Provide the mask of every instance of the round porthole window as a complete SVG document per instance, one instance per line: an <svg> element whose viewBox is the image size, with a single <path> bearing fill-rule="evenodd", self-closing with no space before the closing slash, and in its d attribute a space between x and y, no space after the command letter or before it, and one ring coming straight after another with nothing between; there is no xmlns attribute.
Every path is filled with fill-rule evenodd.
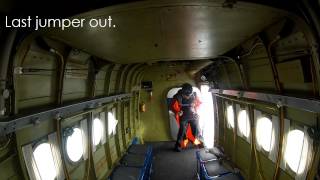
<svg viewBox="0 0 320 180"><path fill-rule="evenodd" d="M250 124L247 112L246 110L240 110L238 114L238 125L240 133L244 135L245 137L249 137L250 131Z"/></svg>
<svg viewBox="0 0 320 180"><path fill-rule="evenodd" d="M264 150L268 152L271 150L272 144L271 145L272 137L272 122L269 118L265 117L262 117L257 120L256 130L256 134L257 142Z"/></svg>
<svg viewBox="0 0 320 180"><path fill-rule="evenodd" d="M98 145L100 142L102 138L103 129L101 120L99 118L95 118L93 121L93 141L94 145Z"/></svg>
<svg viewBox="0 0 320 180"><path fill-rule="evenodd" d="M230 127L233 128L234 128L234 112L232 104L231 106L230 104L227 108L227 121Z"/></svg>
<svg viewBox="0 0 320 180"><path fill-rule="evenodd" d="M67 154L69 158L72 162L76 162L80 160L83 154L83 146L82 133L81 129L77 128L73 128L73 133L69 136L67 137L66 142L66 148Z"/></svg>
<svg viewBox="0 0 320 180"><path fill-rule="evenodd" d="M109 135L117 133L116 132L117 120L115 118L114 113L110 112L108 112L108 133Z"/></svg>
<svg viewBox="0 0 320 180"><path fill-rule="evenodd" d="M286 162L288 165L294 172L299 174L303 172L306 167L307 163L308 147L308 143L307 139L304 138L304 132L300 130L293 130L288 133L287 138L287 142L285 152L285 158Z"/></svg>
<svg viewBox="0 0 320 180"><path fill-rule="evenodd" d="M42 180L53 180L56 178L57 174L52 153L50 144L48 143L43 143L39 145L34 149L33 154L35 161L38 170Z"/></svg>

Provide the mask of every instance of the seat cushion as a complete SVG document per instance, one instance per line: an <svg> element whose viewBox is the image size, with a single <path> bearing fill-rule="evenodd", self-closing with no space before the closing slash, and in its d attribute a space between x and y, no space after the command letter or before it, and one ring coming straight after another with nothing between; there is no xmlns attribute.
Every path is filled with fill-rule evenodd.
<svg viewBox="0 0 320 180"><path fill-rule="evenodd" d="M115 168L111 175L110 179L113 180L141 180L143 176L142 175L143 173L141 169L142 168L130 167L119 166Z"/></svg>
<svg viewBox="0 0 320 180"><path fill-rule="evenodd" d="M206 171L208 176L215 176L223 174L230 172L227 168L222 165L219 161L208 161L210 162L206 162L204 165Z"/></svg>
<svg viewBox="0 0 320 180"><path fill-rule="evenodd" d="M217 159L217 156L216 156L208 151L204 149L203 149L199 151L198 154L201 161L206 161L210 160Z"/></svg>
<svg viewBox="0 0 320 180"><path fill-rule="evenodd" d="M146 157L145 155L135 154L127 154L123 156L123 157L120 161L121 164L125 166L136 167L144 167L146 165L147 161Z"/></svg>
<svg viewBox="0 0 320 180"><path fill-rule="evenodd" d="M141 144L135 144L131 145L128 149L128 153L137 154L143 155L147 155L151 150L151 148L149 146Z"/></svg>

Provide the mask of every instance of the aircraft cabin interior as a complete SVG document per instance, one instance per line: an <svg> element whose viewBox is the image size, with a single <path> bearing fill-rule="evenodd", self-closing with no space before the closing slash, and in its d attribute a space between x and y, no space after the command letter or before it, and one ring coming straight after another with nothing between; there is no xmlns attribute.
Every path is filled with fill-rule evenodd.
<svg viewBox="0 0 320 180"><path fill-rule="evenodd" d="M0 180L203 180L320 180L319 153L320 131L320 0L174 0L73 0L67 1L1 0L0 8Z"/></svg>

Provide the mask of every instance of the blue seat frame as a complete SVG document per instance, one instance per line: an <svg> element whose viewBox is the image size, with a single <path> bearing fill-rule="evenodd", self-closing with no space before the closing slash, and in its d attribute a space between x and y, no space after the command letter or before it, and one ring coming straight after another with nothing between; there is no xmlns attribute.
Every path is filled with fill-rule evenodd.
<svg viewBox="0 0 320 180"><path fill-rule="evenodd" d="M243 179L241 175L238 173L237 173L230 171L213 176L211 176L209 175L207 170L205 166L207 162L208 163L214 161L220 161L223 159L218 157L215 154L211 153L213 157L208 159L203 159L201 156L201 150L199 151L200 150L196 151L197 165L197 176L199 180L210 180L217 179L215 180L222 179L222 177L225 177L229 175L233 175L233 177L236 176L241 180ZM209 151L208 153L210 153Z"/></svg>

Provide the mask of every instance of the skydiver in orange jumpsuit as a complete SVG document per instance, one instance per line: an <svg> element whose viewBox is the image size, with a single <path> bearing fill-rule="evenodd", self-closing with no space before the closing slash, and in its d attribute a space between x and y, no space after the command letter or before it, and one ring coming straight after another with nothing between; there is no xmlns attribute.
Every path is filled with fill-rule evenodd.
<svg viewBox="0 0 320 180"><path fill-rule="evenodd" d="M195 92L193 92L193 89L191 85L187 83L186 83L182 85L182 89L178 91L178 93L174 95L172 105L171 103L171 108L176 115L176 119L178 124L179 124L179 130L177 135L177 139L174 147L176 151L181 151L181 148L185 148L188 144L189 140L193 142L194 145L200 145L201 143L198 138L199 134L199 117L197 113L197 109L198 109L201 103Z"/></svg>

